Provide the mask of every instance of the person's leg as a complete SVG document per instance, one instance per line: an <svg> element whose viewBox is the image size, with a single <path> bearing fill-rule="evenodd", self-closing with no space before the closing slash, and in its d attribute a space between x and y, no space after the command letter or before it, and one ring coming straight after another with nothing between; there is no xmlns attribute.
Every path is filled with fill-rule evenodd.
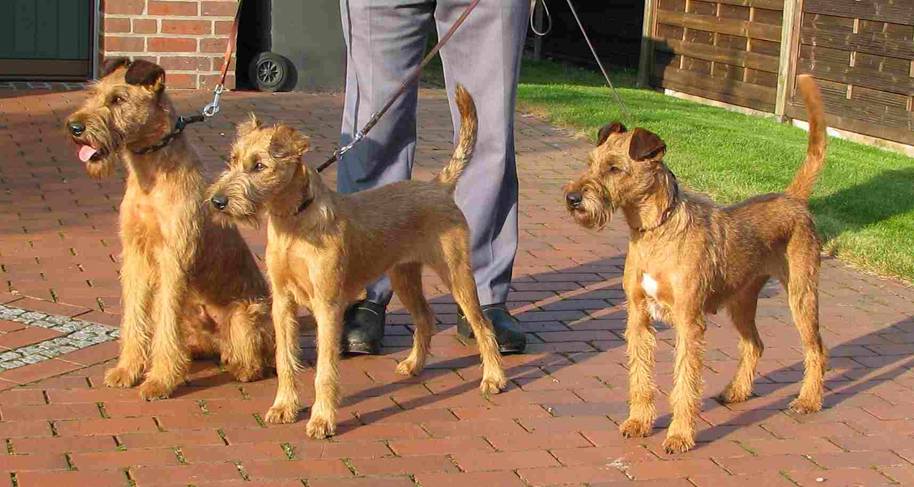
<svg viewBox="0 0 914 487"><path fill-rule="evenodd" d="M356 133L399 87L402 82L415 68L421 60L432 19L434 4L431 0L341 0L342 27L347 49L347 71L344 110L341 133L341 144L348 144ZM342 157L338 164L337 185L340 192L351 193L410 178L415 151L417 88L413 87L394 104L365 139ZM367 299L384 308L391 298L390 281L385 277L367 287Z"/></svg>
<svg viewBox="0 0 914 487"><path fill-rule="evenodd" d="M478 138L474 154L457 186L456 199L467 219L471 233L472 263L480 302L486 317L492 322L501 353L522 352L526 345L526 336L505 306L509 290L518 237L518 184L516 171L514 141L514 113L517 83L530 8L529 0L500 0L480 3L441 52L454 126L459 126L459 114L455 105L454 90L457 82L465 86L476 102L478 117ZM471 0L439 0L435 14L439 36L444 35ZM466 318L458 319L458 333L468 338L474 335Z"/></svg>
<svg viewBox="0 0 914 487"><path fill-rule="evenodd" d="M456 82L465 86L476 102L478 117L478 138L474 154L458 184L456 198L470 225L472 260L481 305L499 304L506 302L512 275L512 268L517 249L518 228L517 224L518 192L514 143L514 113L517 82L529 14L529 0L482 1L441 52L454 126L459 126L459 115L453 96ZM471 0L439 0L435 14L439 36L444 35Z"/></svg>

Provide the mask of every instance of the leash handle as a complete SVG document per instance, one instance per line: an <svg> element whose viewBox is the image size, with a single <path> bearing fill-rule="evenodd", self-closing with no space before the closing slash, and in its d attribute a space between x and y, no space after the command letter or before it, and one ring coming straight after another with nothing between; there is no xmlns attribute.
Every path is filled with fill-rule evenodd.
<svg viewBox="0 0 914 487"><path fill-rule="evenodd" d="M461 14L447 32L439 41L426 55L421 62L401 84L397 91L390 97L380 110L374 112L368 121L355 135L350 143L335 150L329 159L317 167L317 172L321 172L339 160L340 157L351 149L366 136L371 129L377 124L380 119L401 96L405 93L412 83L417 82L421 74L422 70L447 43L473 10L474 10L481 0L473 0Z"/></svg>
<svg viewBox="0 0 914 487"><path fill-rule="evenodd" d="M552 17L545 0L531 0L530 17L530 30L536 35L543 38L551 32L553 25ZM535 19L536 8L538 4L541 4L547 21L547 25L543 31L537 30Z"/></svg>

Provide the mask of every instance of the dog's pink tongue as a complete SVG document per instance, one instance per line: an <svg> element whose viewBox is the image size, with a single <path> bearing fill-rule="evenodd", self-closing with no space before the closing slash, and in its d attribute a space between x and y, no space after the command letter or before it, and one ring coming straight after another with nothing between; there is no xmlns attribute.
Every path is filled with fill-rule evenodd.
<svg viewBox="0 0 914 487"><path fill-rule="evenodd" d="M78 156L81 161L85 162L89 162L93 156L97 153L96 149L88 145L82 145L79 149Z"/></svg>

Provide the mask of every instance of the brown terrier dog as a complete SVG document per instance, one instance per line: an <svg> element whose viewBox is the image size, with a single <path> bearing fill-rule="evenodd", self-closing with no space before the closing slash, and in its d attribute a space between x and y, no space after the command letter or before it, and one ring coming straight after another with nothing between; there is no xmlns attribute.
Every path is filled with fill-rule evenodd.
<svg viewBox="0 0 914 487"><path fill-rule="evenodd" d="M578 223L588 228L603 228L616 208L622 211L630 228L630 240L623 280L628 309L626 336L630 375L630 417L619 427L625 437L646 436L651 432L655 417L653 377L655 337L650 318L671 323L677 334L673 389L670 395L673 417L663 446L668 453L684 452L694 446L694 423L700 407L702 360L706 313L726 308L739 332L742 356L735 377L719 397L726 403L743 401L750 397L756 364L764 349L755 322L758 295L771 275L780 280L788 292L791 311L805 349L805 375L799 396L790 407L803 414L821 409L827 356L819 333L817 288L821 249L807 201L824 163L826 140L822 98L811 77L800 76L797 83L809 113L810 130L806 160L785 193L762 195L729 207L719 207L679 190L674 176L662 161L667 147L657 135L640 128L630 131L617 122L601 129L598 146L590 153L588 171L565 188L567 208Z"/></svg>
<svg viewBox="0 0 914 487"><path fill-rule="evenodd" d="M422 292L421 275L423 265L428 265L449 285L457 303L466 314L476 336L482 359L483 374L480 388L483 394L497 393L507 385L492 327L480 310L469 254L469 231L464 216L453 200L455 185L472 152L476 134L476 112L471 96L460 86L455 94L462 118L459 141L451 161L433 182L405 181L350 195L337 194L324 185L317 172L299 161L310 145L307 138L288 126L262 127L255 118L240 126L228 169L210 190L212 204L229 219L256 223L262 211L269 216L266 262L273 292L273 319L276 330L278 390L274 403L264 417L270 423L294 422L300 407L293 374L299 370L296 311L300 304L309 308L317 320L317 352L315 398L307 428L308 436L320 439L334 434L339 396L339 361L343 313L368 283L388 272L393 288L413 318L416 328L413 347L408 357L397 365L397 373L416 376L425 366L434 324L434 316Z"/></svg>
<svg viewBox="0 0 914 487"><path fill-rule="evenodd" d="M81 108L68 118L66 125L90 176L108 176L119 158L127 168L126 187L119 214L120 234L123 246L123 262L121 270L123 310L121 353L117 366L106 372L105 384L112 387L133 387L147 371L139 394L148 399L168 396L184 378L191 357L221 354L222 361L238 380L250 381L261 377L272 360L273 338L268 315L270 293L252 255L236 228L211 223L204 200L205 187L200 159L177 129L175 110L165 91L165 74L162 68L148 61L120 59L107 61L102 79L88 90L89 96Z"/></svg>

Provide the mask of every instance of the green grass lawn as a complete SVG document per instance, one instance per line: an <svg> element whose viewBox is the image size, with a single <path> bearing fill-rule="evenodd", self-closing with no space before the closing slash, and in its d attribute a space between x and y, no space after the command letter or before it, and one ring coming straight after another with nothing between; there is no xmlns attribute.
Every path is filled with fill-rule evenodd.
<svg viewBox="0 0 914 487"><path fill-rule="evenodd" d="M599 73L549 62L527 61L523 66L518 96L520 108L543 116L555 124L576 129L594 140L599 126L614 120L620 120L629 127L642 126L660 135L668 145L666 162L687 187L708 194L721 203L732 203L759 193L783 191L804 158L807 139L805 131L768 119L745 115L670 97L654 91L634 89L634 72L615 71L611 76L633 118L625 118ZM877 273L914 281L914 159L863 145L830 138L826 167L809 202L827 251L854 265Z"/></svg>

